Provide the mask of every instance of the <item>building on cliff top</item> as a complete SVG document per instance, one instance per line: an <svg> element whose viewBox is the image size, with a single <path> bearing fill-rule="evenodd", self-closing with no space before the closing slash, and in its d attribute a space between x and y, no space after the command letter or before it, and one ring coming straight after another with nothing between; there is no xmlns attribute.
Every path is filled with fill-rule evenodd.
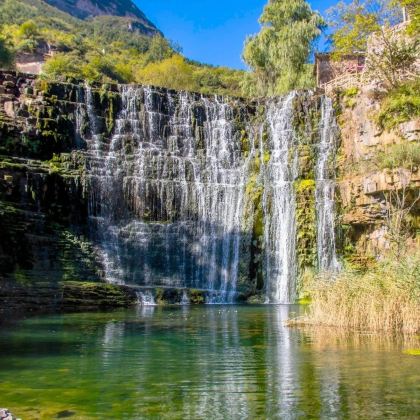
<svg viewBox="0 0 420 420"><path fill-rule="evenodd" d="M348 75L356 75L362 73L364 69L366 57L365 53L355 53L350 55L346 55L339 60L334 60L331 53L317 53L315 56L315 66L314 70L318 87L325 88L330 82L344 77Z"/></svg>
<svg viewBox="0 0 420 420"><path fill-rule="evenodd" d="M367 52L356 52L352 54L345 55L339 59L334 59L332 53L316 53L315 58L314 75L315 73L317 87L325 90L327 94L338 88L344 89L348 87L358 85L366 70L369 65L369 57L378 53L385 48L383 32L389 37L399 38L407 36L404 31L410 21L410 10L404 7L402 13L403 21L396 25L391 27L384 26L381 32L371 34L368 40ZM419 59L413 66L415 72L420 71L420 66Z"/></svg>

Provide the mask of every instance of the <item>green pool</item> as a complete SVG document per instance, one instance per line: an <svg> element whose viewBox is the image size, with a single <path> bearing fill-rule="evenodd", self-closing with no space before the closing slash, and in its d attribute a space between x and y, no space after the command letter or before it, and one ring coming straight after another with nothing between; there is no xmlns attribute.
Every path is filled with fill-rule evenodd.
<svg viewBox="0 0 420 420"><path fill-rule="evenodd" d="M121 312L46 316L29 319L0 328L0 407L6 407L23 420L63 418L76 419L228 419L379 418L416 418L420 413L420 362L418 357L404 354L403 350L414 343L360 334L345 334L327 330L305 331L286 328L284 323L293 307L277 306L206 306L199 307L159 308L147 307Z"/></svg>

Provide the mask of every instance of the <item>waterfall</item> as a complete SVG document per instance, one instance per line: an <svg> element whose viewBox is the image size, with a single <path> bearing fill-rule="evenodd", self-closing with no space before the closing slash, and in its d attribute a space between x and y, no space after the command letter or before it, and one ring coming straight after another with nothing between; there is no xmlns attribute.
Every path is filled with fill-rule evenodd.
<svg viewBox="0 0 420 420"><path fill-rule="evenodd" d="M87 89L86 104L91 125L91 138L87 141L90 160L89 174L92 192L90 214L95 223L97 239L102 257L106 280L113 282L153 286L192 287L208 290L209 303L232 302L236 294L245 187L247 176L247 164L241 155L240 137L234 127L233 107L220 98L208 98L184 92L158 91L148 87L120 86L121 110L116 120L114 133L108 145L96 132L98 122L91 91Z"/></svg>
<svg viewBox="0 0 420 420"><path fill-rule="evenodd" d="M104 277L108 282L145 287L195 288L204 291L208 303L231 303L238 296L238 288L250 282L252 247L260 246L258 263L262 270L267 303L291 303L295 302L298 271L296 244L297 235L295 181L299 179L299 137L296 131L295 105L299 95L295 93L258 104L250 104L242 100L122 84L115 93L119 103L111 135L105 134L106 116L99 106L99 92L87 86L83 95L84 104L77 106L76 129L87 145L87 181L89 185L89 216L94 240L102 263ZM334 180L328 164L334 156L337 130L331 100L323 99L316 171L316 196L319 268L335 270L338 266L335 247L334 222ZM253 238L249 195L248 186L251 178L261 190L261 211L264 224L261 238ZM90 127L82 129L87 118Z"/></svg>
<svg viewBox="0 0 420 420"><path fill-rule="evenodd" d="M320 129L320 140L318 148L318 159L316 167L316 198L317 220L317 244L318 266L319 270L324 271L337 271L340 267L337 257L336 251L335 224L335 189L334 170L331 166L335 158L335 154L337 141L338 129L334 113L332 100L326 96L322 98Z"/></svg>
<svg viewBox="0 0 420 420"><path fill-rule="evenodd" d="M185 290L183 290L183 292L181 300L180 305L185 306L186 306L190 304L190 300L187 294L187 291Z"/></svg>
<svg viewBox="0 0 420 420"><path fill-rule="evenodd" d="M155 297L154 299L153 293L149 290L147 290L143 292L140 291L136 292L137 296L137 304L141 306L156 306Z"/></svg>
<svg viewBox="0 0 420 420"><path fill-rule="evenodd" d="M271 154L270 161L264 166L264 194L263 198L264 216L264 234L265 262L264 271L266 282L266 303L292 303L295 298L297 270L296 259L296 222L295 217L296 203L294 189L294 182L298 175L298 160L295 145L295 133L293 127L293 105L295 94L293 93L279 101L273 101L268 105L267 114L267 119L270 136L269 150Z"/></svg>

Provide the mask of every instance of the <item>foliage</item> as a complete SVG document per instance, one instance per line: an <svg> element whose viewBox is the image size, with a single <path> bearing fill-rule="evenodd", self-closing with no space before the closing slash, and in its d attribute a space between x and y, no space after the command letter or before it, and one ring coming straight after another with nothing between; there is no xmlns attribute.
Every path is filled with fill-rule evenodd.
<svg viewBox="0 0 420 420"><path fill-rule="evenodd" d="M349 270L341 272L334 279L322 274L315 277L309 287L311 301L308 314L302 318L290 321L290 324L295 325L303 324L308 325L331 326L362 331L386 331L392 333L400 332L405 333L418 333L420 329L420 255L417 253L398 260L394 258L386 259L378 263L370 270L363 273Z"/></svg>
<svg viewBox="0 0 420 420"><path fill-rule="evenodd" d="M396 23L401 17L400 9L396 7L388 0L353 0L349 3L341 1L327 11L329 26L334 30L330 38L333 44L333 57L340 60L343 56L355 53L366 52L368 39L371 34L379 30L382 25Z"/></svg>
<svg viewBox="0 0 420 420"><path fill-rule="evenodd" d="M360 91L358 87L351 87L344 90L341 95L345 107L353 109L357 103L357 97L360 92Z"/></svg>
<svg viewBox="0 0 420 420"><path fill-rule="evenodd" d="M404 142L404 143L395 145L388 147L386 151L377 155L375 159L376 166L382 170L387 169L391 169L403 168L410 169L414 167L420 166L420 143L416 142L410 143Z"/></svg>
<svg viewBox="0 0 420 420"><path fill-rule="evenodd" d="M44 73L55 80L59 80L63 78L71 77L76 78L80 78L81 72L80 61L75 57L70 54L57 54L47 61L44 67Z"/></svg>
<svg viewBox="0 0 420 420"><path fill-rule="evenodd" d="M407 29L410 35L414 35L419 34L420 30L420 2L417 0L395 0L395 3L399 4L407 8L409 12L410 22Z"/></svg>
<svg viewBox="0 0 420 420"><path fill-rule="evenodd" d="M266 5L260 20L262 27L258 34L247 38L243 53L243 59L248 64L252 71L243 82L244 93L261 96L270 96L284 93L289 90L308 86L308 77L309 73L305 67L313 46L314 41L321 33L324 23L319 13L313 11L308 3L303 0L272 0Z"/></svg>
<svg viewBox="0 0 420 420"><path fill-rule="evenodd" d="M380 110L376 117L376 122L380 128L389 130L396 127L400 124L416 118L420 117L420 80L418 77L415 81L407 82L390 90L382 101Z"/></svg>
<svg viewBox="0 0 420 420"><path fill-rule="evenodd" d="M137 81L143 84L150 85L154 84L158 86L163 86L179 90L185 90L194 83L193 78L193 67L187 63L183 57L179 55L175 55L162 61L149 64L143 69L139 70L135 76Z"/></svg>
<svg viewBox="0 0 420 420"><path fill-rule="evenodd" d="M380 80L385 88L389 89L397 86L406 79L409 74L417 72L415 63L419 56L420 46L418 39L406 36L402 33L396 32L390 27L383 27L373 36L372 41L374 47L370 49L367 57L366 76L374 80Z"/></svg>
<svg viewBox="0 0 420 420"><path fill-rule="evenodd" d="M0 68L7 68L5 69L12 67L14 62L14 55L7 40L0 36Z"/></svg>
<svg viewBox="0 0 420 420"><path fill-rule="evenodd" d="M225 67L216 67L194 63L193 62L194 70L193 76L194 82L194 89L205 94L215 94L222 95L239 96L241 92L241 84L245 73L242 71L235 70Z"/></svg>
<svg viewBox="0 0 420 420"><path fill-rule="evenodd" d="M44 65L42 78L62 81L68 78L87 79L88 81L130 83L135 82L200 92L235 95L239 95L243 72L225 68L208 66L186 60L180 54L180 48L166 39L159 32L154 36L146 36L131 23L131 30L125 17L101 16L85 21L73 17L39 0L24 1L20 0L4 0L0 5L0 24L3 24L0 45L0 55L6 46L10 45L9 51L19 54L36 52L43 54L51 47L54 54Z"/></svg>

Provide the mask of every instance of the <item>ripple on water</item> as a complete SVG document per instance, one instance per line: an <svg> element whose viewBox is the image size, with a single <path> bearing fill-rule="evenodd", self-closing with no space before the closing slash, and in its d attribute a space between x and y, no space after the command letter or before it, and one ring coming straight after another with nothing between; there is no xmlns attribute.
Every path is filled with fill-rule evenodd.
<svg viewBox="0 0 420 420"><path fill-rule="evenodd" d="M419 348L418 339L413 338L407 342L369 335L347 334L329 330L298 330L285 327L284 322L292 308L286 306L252 307L191 307L184 308L155 308L148 312L138 311L52 316L28 319L12 327L0 329L0 384L1 406L7 406L16 415L26 419L37 418L105 418L110 417L132 419L148 417L169 418L294 418L298 417L347 418L413 417L419 412L420 380L418 372L418 358L403 354L403 350Z"/></svg>

